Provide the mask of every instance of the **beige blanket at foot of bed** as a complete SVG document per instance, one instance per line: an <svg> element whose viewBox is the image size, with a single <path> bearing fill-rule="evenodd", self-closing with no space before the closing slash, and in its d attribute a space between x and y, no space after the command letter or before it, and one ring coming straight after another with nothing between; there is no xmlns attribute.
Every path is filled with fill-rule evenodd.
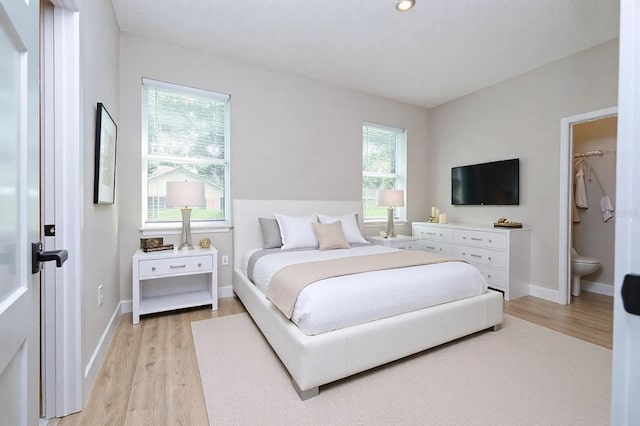
<svg viewBox="0 0 640 426"><path fill-rule="evenodd" d="M267 289L267 298L278 307L286 317L290 320L298 296L305 287L314 282L329 278L366 272L447 262L460 260L455 258L424 251L402 250L395 252L350 257L328 260L295 264L284 267L274 274Z"/></svg>

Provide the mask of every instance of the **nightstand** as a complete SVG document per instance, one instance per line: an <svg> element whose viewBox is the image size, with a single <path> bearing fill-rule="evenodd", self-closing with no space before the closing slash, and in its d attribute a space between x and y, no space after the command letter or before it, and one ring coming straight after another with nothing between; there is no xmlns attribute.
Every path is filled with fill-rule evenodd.
<svg viewBox="0 0 640 426"><path fill-rule="evenodd" d="M403 249L412 249L416 250L421 249L421 244L419 238L410 236L400 235L396 235L395 237L389 238L384 238L380 236L374 236L365 238L371 243L388 247Z"/></svg>
<svg viewBox="0 0 640 426"><path fill-rule="evenodd" d="M133 257L133 271L132 275L133 295L133 324L138 324L141 315L205 305L212 305L212 310L217 310L217 250L212 247L208 249L196 248L192 250L171 250L145 253L141 249L137 250Z"/></svg>

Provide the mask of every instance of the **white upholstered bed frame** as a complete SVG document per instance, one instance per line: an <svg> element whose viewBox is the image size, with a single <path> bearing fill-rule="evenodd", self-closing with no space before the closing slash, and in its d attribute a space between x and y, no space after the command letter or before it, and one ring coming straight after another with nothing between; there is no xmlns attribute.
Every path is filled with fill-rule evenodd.
<svg viewBox="0 0 640 426"><path fill-rule="evenodd" d="M258 217L273 217L274 212L292 215L301 215L315 212L330 215L339 215L356 211L362 218L361 201L242 200L233 200L234 256L233 289L291 375L293 385L302 400L318 394L320 386L470 334L489 328L498 329L503 320L502 296L499 292L490 291L482 295L308 337L292 322L286 318L242 272L241 263L242 256L248 249L262 247L262 241Z"/></svg>

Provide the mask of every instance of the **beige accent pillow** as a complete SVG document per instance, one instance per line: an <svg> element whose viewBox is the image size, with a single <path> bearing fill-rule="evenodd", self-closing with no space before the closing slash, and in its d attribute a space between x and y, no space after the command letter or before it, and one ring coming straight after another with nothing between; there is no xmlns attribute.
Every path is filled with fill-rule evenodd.
<svg viewBox="0 0 640 426"><path fill-rule="evenodd" d="M319 250L346 249L352 248L351 247L347 240L346 240L341 221L337 221L329 224L317 223L312 223L313 229L319 242Z"/></svg>

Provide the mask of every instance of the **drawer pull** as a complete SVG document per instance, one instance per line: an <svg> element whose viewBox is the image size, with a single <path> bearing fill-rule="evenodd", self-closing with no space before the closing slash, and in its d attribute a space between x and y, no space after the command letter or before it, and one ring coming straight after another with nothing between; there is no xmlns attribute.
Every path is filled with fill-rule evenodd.
<svg viewBox="0 0 640 426"><path fill-rule="evenodd" d="M426 232L427 235L435 235L433 236L438 235L434 232Z"/></svg>
<svg viewBox="0 0 640 426"><path fill-rule="evenodd" d="M487 241L490 243L492 243L492 240L490 239Z"/></svg>
<svg viewBox="0 0 640 426"><path fill-rule="evenodd" d="M488 274L487 277L490 278L492 277L491 274Z"/></svg>
<svg viewBox="0 0 640 426"><path fill-rule="evenodd" d="M488 257L488 260L490 261L493 259L490 257Z"/></svg>
<svg viewBox="0 0 640 426"><path fill-rule="evenodd" d="M476 241L483 241L483 239L481 238L475 238L471 237L471 240Z"/></svg>
<svg viewBox="0 0 640 426"><path fill-rule="evenodd" d="M171 270L172 269L176 269L185 268L186 266L186 264L181 264L183 265L170 265Z"/></svg>
<svg viewBox="0 0 640 426"><path fill-rule="evenodd" d="M152 267L151 270L154 271L156 270L156 267Z"/></svg>
<svg viewBox="0 0 640 426"><path fill-rule="evenodd" d="M477 258L482 258L482 256L480 255L475 254L471 253L470 252L470 256Z"/></svg>
<svg viewBox="0 0 640 426"><path fill-rule="evenodd" d="M435 250L435 247L433 246L426 246L427 249Z"/></svg>
<svg viewBox="0 0 640 426"><path fill-rule="evenodd" d="M198 263L198 267L201 267L202 265L202 263Z"/></svg>

